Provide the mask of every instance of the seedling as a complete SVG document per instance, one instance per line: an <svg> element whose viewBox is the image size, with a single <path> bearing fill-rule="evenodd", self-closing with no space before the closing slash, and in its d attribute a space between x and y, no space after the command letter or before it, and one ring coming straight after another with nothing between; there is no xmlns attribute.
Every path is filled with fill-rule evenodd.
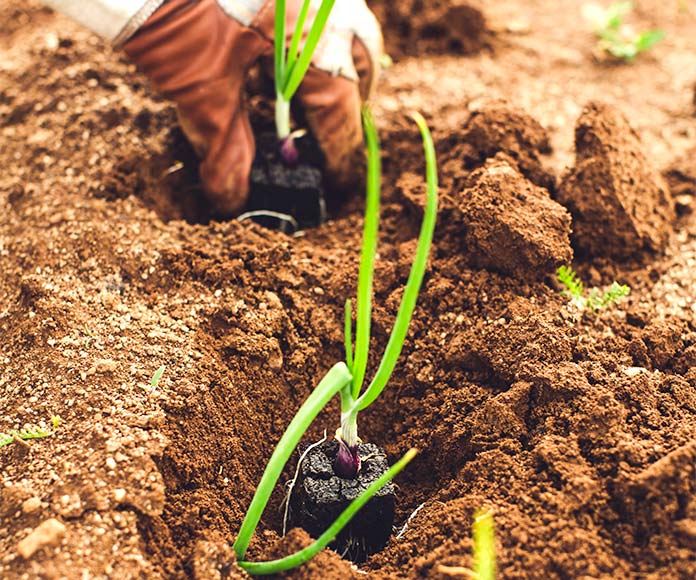
<svg viewBox="0 0 696 580"><path fill-rule="evenodd" d="M472 580L495 580L497 569L497 559L495 545L495 536L493 514L488 510L478 510L474 516L473 527L473 553L474 561L473 570L462 566L451 566L439 565L438 571L447 575L458 576Z"/></svg>
<svg viewBox="0 0 696 580"><path fill-rule="evenodd" d="M48 429L44 427L36 426L31 426L17 430L12 430L8 433L0 433L0 448L4 447L12 443L17 439L23 440L27 440L45 438L51 436L60 425L62 421L59 416L54 416L50 418L53 429Z"/></svg>
<svg viewBox="0 0 696 580"><path fill-rule="evenodd" d="M161 365L154 373L150 383L153 390L157 388L166 368L165 365Z"/></svg>
<svg viewBox="0 0 696 580"><path fill-rule="evenodd" d="M622 285L615 281L612 284L604 293L599 288L593 287L586 297L584 286L581 280L573 269L569 266L561 266L557 271L557 280L567 288L561 292L572 298L574 304L581 310L589 309L595 313L629 295L630 291L630 287L626 285Z"/></svg>
<svg viewBox="0 0 696 580"><path fill-rule="evenodd" d="M477 510L474 516L474 521L472 528L474 539L474 565L473 569L462 566L446 566L442 564L437 568L439 572L448 576L467 578L471 580L495 580L497 568L497 559L495 549L495 528L493 522L493 514L486 510Z"/></svg>
<svg viewBox="0 0 696 580"><path fill-rule="evenodd" d="M497 561L495 543L495 535L493 513L487 510L479 510L474 514L473 531L473 540L474 544L473 548L474 558L474 572L476 580L495 580L497 565Z"/></svg>
<svg viewBox="0 0 696 580"><path fill-rule="evenodd" d="M364 382L369 352L373 278L378 226L381 167L379 142L371 114L366 109L364 116L368 157L366 213L363 236L363 242L358 280L354 351L351 312L351 300L346 300L344 326L346 359L347 365L352 374L351 385L341 389L341 427L337 433L340 449L335 466L336 472L344 477L355 477L360 467L360 459L357 452L359 442L357 420L358 413L371 405L381 393L387 384L399 358L423 279L435 225L437 210L437 166L433 143L425 121L420 114L414 113L413 117L421 132L426 160L427 192L424 216L414 259L394 325L382 359L374 377L367 388L363 391Z"/></svg>
<svg viewBox="0 0 696 580"><path fill-rule="evenodd" d="M631 61L639 54L646 51L665 38L665 32L659 29L637 32L628 24L624 22L624 17L633 10L633 1L621 1L613 4L605 9L597 5L586 5L584 9L585 17L593 23L594 33L599 38L598 45L599 49L615 58L627 61Z"/></svg>
<svg viewBox="0 0 696 580"><path fill-rule="evenodd" d="M303 136L305 131L290 132L290 106L291 100L301 83L310 65L317 46L325 27L334 4L336 0L322 0L301 51L300 46L310 6L312 0L304 0L291 39L289 48L286 48L286 0L277 0L275 11L274 50L274 70L276 95L275 114L276 131L280 144L280 156L290 166L297 164L299 154L294 142L296 138Z"/></svg>
<svg viewBox="0 0 696 580"><path fill-rule="evenodd" d="M365 110L364 119L368 154L367 191L363 244L358 281L357 315L355 353L352 348L352 327L349 300L346 305L344 325L346 333L346 362L339 362L331 368L301 407L281 438L268 463L234 543L234 550L240 566L252 574L271 574L292 568L307 561L332 541L362 507L415 456L417 450L411 449L349 505L317 540L306 548L279 560L257 563L244 560L249 543L272 492L287 462L301 438L317 415L336 394L341 394L341 427L336 434L346 454L337 460L337 467L342 467L347 476L360 470L360 458L357 454L357 414L374 402L387 384L401 351L423 278L436 220L437 204L437 169L432 137L422 116L413 114L423 138L426 162L427 194L424 216L415 257L394 326L378 371L367 389L361 394L368 354L372 286L378 222L381 170L378 137L371 114Z"/></svg>

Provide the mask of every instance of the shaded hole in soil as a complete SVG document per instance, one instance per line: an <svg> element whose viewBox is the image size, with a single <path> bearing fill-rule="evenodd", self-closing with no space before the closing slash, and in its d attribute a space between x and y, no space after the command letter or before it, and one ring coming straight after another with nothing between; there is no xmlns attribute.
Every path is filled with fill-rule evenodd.
<svg viewBox="0 0 696 580"><path fill-rule="evenodd" d="M208 224L213 216L212 205L206 200L198 175L199 160L180 127L174 126L166 136L164 151L146 158L136 155L119 159L114 165L112 172L105 175L100 188L93 195L109 200L124 199L132 195L142 201L145 206L152 210L165 222L174 219L182 219L193 224ZM134 124L144 132L148 131L152 122L147 112L141 112L134 120Z"/></svg>

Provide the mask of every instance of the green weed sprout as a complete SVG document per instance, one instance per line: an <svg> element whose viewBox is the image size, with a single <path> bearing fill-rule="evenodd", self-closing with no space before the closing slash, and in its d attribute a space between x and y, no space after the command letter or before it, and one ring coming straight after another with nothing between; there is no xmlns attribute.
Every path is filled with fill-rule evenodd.
<svg viewBox="0 0 696 580"><path fill-rule="evenodd" d="M7 433L0 433L0 448L4 447L12 443L17 439L24 440L39 439L48 437L53 435L55 431L60 425L62 421L59 416L54 416L50 419L53 430L38 426L31 426L17 430L12 430Z"/></svg>
<svg viewBox="0 0 696 580"><path fill-rule="evenodd" d="M622 285L615 281L612 284L606 292L601 292L599 288L593 287L585 297L584 285L574 270L569 266L565 266L558 267L557 274L557 280L567 288L561 292L572 298L573 303L582 310L589 309L594 312L597 312L627 296L630 294L630 287L626 285Z"/></svg>
<svg viewBox="0 0 696 580"><path fill-rule="evenodd" d="M336 0L322 0L302 49L300 47L310 6L312 0L304 0L291 39L289 48L286 47L286 0L277 0L275 10L274 53L274 70L276 95L275 118L277 136L281 144L280 152L285 162L292 164L297 161L298 153L293 140L302 134L290 133L290 102L306 73Z"/></svg>
<svg viewBox="0 0 696 580"><path fill-rule="evenodd" d="M166 369L166 365L162 365L156 370L151 379L150 385L152 389L157 389L160 381Z"/></svg>
<svg viewBox="0 0 696 580"><path fill-rule="evenodd" d="M474 514L473 531L474 577L478 580L495 580L496 574L497 563L495 543L495 535L493 513L487 510L479 510Z"/></svg>
<svg viewBox="0 0 696 580"><path fill-rule="evenodd" d="M352 351L350 305L348 301L345 320L347 362L339 362L330 369L301 407L282 436L267 465L241 526L233 548L240 566L251 574L263 575L284 571L304 563L333 541L347 523L371 498L378 490L400 472L416 455L416 449L410 450L348 506L319 538L309 546L282 559L266 562L250 562L244 560L249 543L272 492L286 464L301 438L318 414L335 395L340 393L342 406L342 433L347 426L357 440L357 413L374 402L386 385L401 351L423 277L434 230L437 208L437 169L432 137L422 116L413 114L423 138L426 159L427 201L415 258L394 327L378 371L367 390L360 396L360 387L364 378L369 340L369 314L371 306L372 282L379 215L379 198L381 171L378 137L371 114L365 110L364 121L368 152L368 174L364 234L358 285L358 326L356 332L356 355ZM360 382L354 379L356 369L360 374Z"/></svg>
<svg viewBox="0 0 696 580"><path fill-rule="evenodd" d="M464 577L474 580L495 580L497 569L497 562L493 513L487 510L480 509L475 512L472 526L473 538L473 569L461 566L452 566L440 565L437 569L442 573L459 577Z"/></svg>
<svg viewBox="0 0 696 580"><path fill-rule="evenodd" d="M586 6L585 11L586 17L592 21L595 35L599 38L598 47L615 58L627 61L631 61L639 54L648 50L663 39L666 33L662 30L657 29L636 33L632 27L624 22L624 17L633 10L633 1L621 1L613 4L605 9L595 5Z"/></svg>

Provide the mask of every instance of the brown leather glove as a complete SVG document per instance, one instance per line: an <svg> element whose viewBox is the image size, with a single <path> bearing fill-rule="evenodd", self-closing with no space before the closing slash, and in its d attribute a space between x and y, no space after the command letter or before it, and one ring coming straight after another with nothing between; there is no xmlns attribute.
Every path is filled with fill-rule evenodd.
<svg viewBox="0 0 696 580"><path fill-rule="evenodd" d="M251 166L255 153L254 138L245 106L243 89L248 69L263 56L272 57L275 1L247 0L224 3L225 11L216 0L169 0L160 7L124 45L124 50L152 81L159 91L176 102L182 128L201 158L200 174L205 190L216 209L224 215L240 211L247 199ZM310 129L325 154L328 173L339 187L351 181L353 156L362 148L362 132L360 114L361 101L368 98L375 81L382 44L379 27L363 0L337 0L313 62L295 97L303 109ZM287 28L291 36L302 0L287 0ZM249 7L259 9L250 14Z"/></svg>

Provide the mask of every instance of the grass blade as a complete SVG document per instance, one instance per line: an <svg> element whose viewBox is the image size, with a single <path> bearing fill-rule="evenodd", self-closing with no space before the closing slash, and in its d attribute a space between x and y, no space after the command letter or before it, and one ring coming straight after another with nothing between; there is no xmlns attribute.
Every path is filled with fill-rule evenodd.
<svg viewBox="0 0 696 580"><path fill-rule="evenodd" d="M311 28L300 55L291 70L284 72L287 76L282 93L285 99L290 101L298 88L308 69L317 46L325 27L334 4L336 0L323 0L318 10ZM276 52L278 50L276 42Z"/></svg>
<svg viewBox="0 0 696 580"><path fill-rule="evenodd" d="M413 117L420 130L423 141L426 163L427 197L416 253L390 338L376 374L368 388L357 402L359 412L364 410L379 396L390 378L401 352L418 296L427 264L428 256L433 236L437 215L438 191L437 160L431 134L423 117L418 113L413 113Z"/></svg>
<svg viewBox="0 0 696 580"><path fill-rule="evenodd" d="M370 336L374 263L376 253L377 235L379 219L381 165L379 139L372 115L368 108L363 108L363 123L365 131L367 150L367 187L362 247L358 279L356 314L355 345L355 356L352 370L353 374L352 395L355 400L360 395L365 375L369 350Z"/></svg>
<svg viewBox="0 0 696 580"><path fill-rule="evenodd" d="M395 476L414 458L417 453L416 449L411 449L386 472L375 481L357 498L345 509L324 533L311 545L289 556L276 560L265 562L249 562L243 561L237 563L251 575L263 575L276 573L296 567L308 561L334 540L336 536L349 522L352 518L372 497L382 487Z"/></svg>
<svg viewBox="0 0 696 580"><path fill-rule="evenodd" d="M287 461L310 424L333 396L349 383L352 377L346 365L342 362L333 366L327 373L299 410L281 438L269 461L246 514L233 547L238 560L242 560L246 553L249 543L276 483Z"/></svg>

